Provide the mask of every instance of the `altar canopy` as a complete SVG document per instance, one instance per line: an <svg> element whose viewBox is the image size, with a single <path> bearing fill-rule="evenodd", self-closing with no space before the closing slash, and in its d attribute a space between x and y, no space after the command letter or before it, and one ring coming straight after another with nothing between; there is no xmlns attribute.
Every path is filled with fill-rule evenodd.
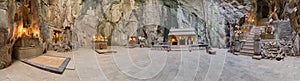
<svg viewBox="0 0 300 81"><path fill-rule="evenodd" d="M169 41L171 44L172 45L187 45L196 44L196 36L195 29L193 28L181 28L177 29L173 28L171 30L170 28L170 33L168 34L169 36Z"/></svg>

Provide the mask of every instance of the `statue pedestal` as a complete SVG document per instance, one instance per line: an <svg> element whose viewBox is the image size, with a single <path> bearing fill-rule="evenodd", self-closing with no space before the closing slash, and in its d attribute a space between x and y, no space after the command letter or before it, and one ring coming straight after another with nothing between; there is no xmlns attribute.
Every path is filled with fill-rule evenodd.
<svg viewBox="0 0 300 81"><path fill-rule="evenodd" d="M43 48L38 46L34 47L14 47L13 56L15 58L19 60L26 59L42 55L43 53Z"/></svg>
<svg viewBox="0 0 300 81"><path fill-rule="evenodd" d="M22 37L23 38L19 38L14 45L13 50L13 57L16 59L20 60L22 59L26 59L38 56L43 54L44 51L42 46L39 45L39 40L38 38Z"/></svg>

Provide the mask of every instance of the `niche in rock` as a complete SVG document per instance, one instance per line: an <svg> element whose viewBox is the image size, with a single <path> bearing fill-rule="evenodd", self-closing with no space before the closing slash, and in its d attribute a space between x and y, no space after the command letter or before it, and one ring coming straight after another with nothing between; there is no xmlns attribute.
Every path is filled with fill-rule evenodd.
<svg viewBox="0 0 300 81"><path fill-rule="evenodd" d="M257 0L257 9L258 7L257 13L258 19L268 18L269 12L269 8L270 10L269 5L269 3L265 0Z"/></svg>

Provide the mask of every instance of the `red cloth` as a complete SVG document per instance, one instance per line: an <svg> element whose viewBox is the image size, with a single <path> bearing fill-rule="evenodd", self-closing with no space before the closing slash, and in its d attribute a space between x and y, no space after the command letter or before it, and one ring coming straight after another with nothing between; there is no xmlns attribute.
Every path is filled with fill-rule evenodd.
<svg viewBox="0 0 300 81"><path fill-rule="evenodd" d="M103 49L103 45L101 43L99 47L101 48L99 49Z"/></svg>

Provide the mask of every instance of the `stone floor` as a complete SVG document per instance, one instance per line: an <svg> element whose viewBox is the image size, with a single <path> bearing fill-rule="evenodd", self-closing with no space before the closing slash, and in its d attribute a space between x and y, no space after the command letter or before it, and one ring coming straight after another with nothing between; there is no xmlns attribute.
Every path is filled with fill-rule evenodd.
<svg viewBox="0 0 300 81"><path fill-rule="evenodd" d="M214 49L218 53L215 55L208 55L204 50L188 52L189 51L169 51L171 52L151 50L148 48L134 48L112 47L113 50L117 50L117 53L97 54L94 50L82 48L71 53L59 53L51 51L46 54L52 55L68 57L72 58L67 68L63 74L56 74L36 68L18 61L16 61L9 67L0 71L0 81L73 81L174 81L172 80L179 81L300 81L300 57L288 57L283 61L267 60L255 60L247 56L237 56L226 52L226 49Z"/></svg>

